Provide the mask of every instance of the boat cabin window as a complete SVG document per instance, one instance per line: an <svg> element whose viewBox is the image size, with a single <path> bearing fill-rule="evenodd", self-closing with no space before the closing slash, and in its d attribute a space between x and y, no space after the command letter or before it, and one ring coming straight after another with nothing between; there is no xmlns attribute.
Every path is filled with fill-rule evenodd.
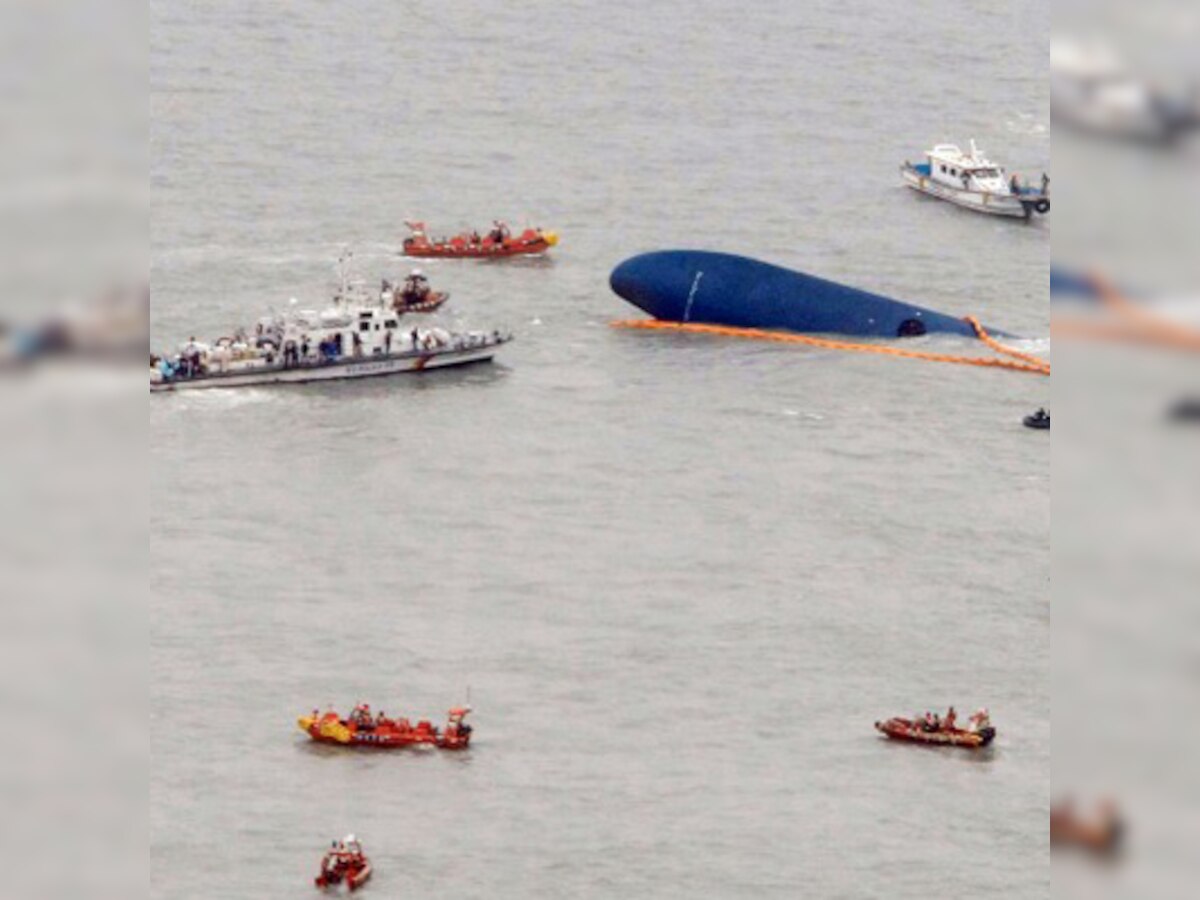
<svg viewBox="0 0 1200 900"><path fill-rule="evenodd" d="M956 169L952 168L951 167L949 174L953 176L958 174Z"/></svg>
<svg viewBox="0 0 1200 900"><path fill-rule="evenodd" d="M392 329L398 327L398 320L387 320L385 324L385 328Z"/></svg>
<svg viewBox="0 0 1200 900"><path fill-rule="evenodd" d="M993 168L976 169L973 173L976 177L983 178L994 178L999 177L1000 174L998 170Z"/></svg>
<svg viewBox="0 0 1200 900"><path fill-rule="evenodd" d="M947 168L943 163L940 167L940 171L943 173L947 173Z"/></svg>
<svg viewBox="0 0 1200 900"><path fill-rule="evenodd" d="M369 321L361 321L359 328L360 332L366 332L370 331L371 326Z"/></svg>

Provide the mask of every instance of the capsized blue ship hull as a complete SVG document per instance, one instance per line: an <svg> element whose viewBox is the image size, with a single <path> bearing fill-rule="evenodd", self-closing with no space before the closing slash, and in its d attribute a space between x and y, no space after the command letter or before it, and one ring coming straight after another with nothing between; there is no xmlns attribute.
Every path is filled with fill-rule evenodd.
<svg viewBox="0 0 1200 900"><path fill-rule="evenodd" d="M891 338L933 333L948 333L974 337L974 329L967 321L917 306L741 256L705 251L668 250L643 254L624 261L611 273L610 284L615 293L659 320L812 333ZM988 327L988 333L998 336L1011 336Z"/></svg>

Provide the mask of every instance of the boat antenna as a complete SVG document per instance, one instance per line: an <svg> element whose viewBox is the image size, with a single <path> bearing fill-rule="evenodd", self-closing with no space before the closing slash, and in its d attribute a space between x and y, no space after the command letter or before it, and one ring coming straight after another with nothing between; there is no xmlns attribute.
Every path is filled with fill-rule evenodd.
<svg viewBox="0 0 1200 900"><path fill-rule="evenodd" d="M342 302L348 294L349 287L348 264L350 259L353 255L352 251L348 249L343 249L342 253L338 257L336 267L340 284L338 293L335 297L335 302Z"/></svg>

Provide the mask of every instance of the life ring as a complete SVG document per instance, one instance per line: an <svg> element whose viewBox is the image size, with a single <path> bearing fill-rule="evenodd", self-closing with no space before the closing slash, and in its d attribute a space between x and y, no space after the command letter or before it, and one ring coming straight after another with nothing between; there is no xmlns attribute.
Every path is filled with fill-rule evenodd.
<svg viewBox="0 0 1200 900"><path fill-rule="evenodd" d="M1050 208L1050 201L1046 198L1043 197L1036 201L1034 208L1038 214L1045 214L1049 212Z"/></svg>

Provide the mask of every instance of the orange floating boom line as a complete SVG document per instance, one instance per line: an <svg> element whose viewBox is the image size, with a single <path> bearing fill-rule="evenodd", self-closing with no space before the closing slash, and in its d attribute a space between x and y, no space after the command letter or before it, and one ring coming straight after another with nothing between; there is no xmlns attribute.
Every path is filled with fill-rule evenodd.
<svg viewBox="0 0 1200 900"><path fill-rule="evenodd" d="M1051 334L1099 340L1134 342L1160 345L1179 350L1200 351L1200 331L1165 320L1139 307L1120 293L1108 280L1093 274L1089 279L1105 307L1111 310L1116 318L1116 322L1096 322L1084 319L1051 316Z"/></svg>
<svg viewBox="0 0 1200 900"><path fill-rule="evenodd" d="M968 317L964 320L971 324L980 340L1003 357L974 357L907 349L886 345L857 343L768 330L692 323L670 322L650 319L638 320L619 320L610 323L612 327L647 330L658 330L762 340L772 342L798 344L824 349L876 354L937 362L995 368L1046 376L1050 376L1050 364L1039 358L1002 345L988 334L975 317Z"/></svg>
<svg viewBox="0 0 1200 900"><path fill-rule="evenodd" d="M1050 363L1036 356L1016 350L1001 343L990 336L984 327L975 316L970 315L965 317L964 321L968 322L974 329L978 338L988 347L998 353L1009 356L1027 363L1043 374L1048 376L1050 372Z"/></svg>

